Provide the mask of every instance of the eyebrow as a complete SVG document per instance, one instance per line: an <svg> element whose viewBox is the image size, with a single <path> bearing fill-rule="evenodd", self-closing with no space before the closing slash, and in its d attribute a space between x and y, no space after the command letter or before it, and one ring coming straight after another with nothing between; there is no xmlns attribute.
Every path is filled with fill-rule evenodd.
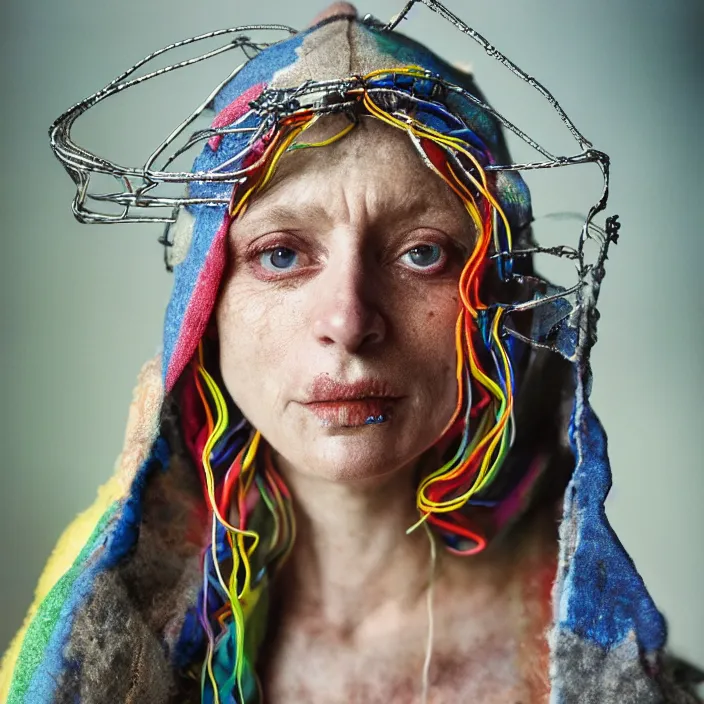
<svg viewBox="0 0 704 704"><path fill-rule="evenodd" d="M263 203L257 204L256 208L245 213L244 219L249 220L248 224L265 225L279 225L283 222L307 222L313 220L318 220L328 216L327 210L319 205L303 205L294 207L278 204L267 205Z"/></svg>

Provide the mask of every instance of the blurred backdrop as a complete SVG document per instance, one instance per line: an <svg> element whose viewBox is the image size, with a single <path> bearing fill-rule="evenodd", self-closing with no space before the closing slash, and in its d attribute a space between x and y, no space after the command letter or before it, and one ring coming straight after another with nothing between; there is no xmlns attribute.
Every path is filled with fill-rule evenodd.
<svg viewBox="0 0 704 704"><path fill-rule="evenodd" d="M2 75L0 290L2 296L0 445L3 459L0 481L0 651L19 627L40 571L60 532L76 513L92 502L98 485L108 478L120 448L132 387L141 364L159 349L162 317L171 282L163 267L158 226L83 226L74 221L69 207L74 187L50 152L46 130L57 115L150 52L176 40L213 29L255 22L277 22L301 28L324 6L322 0L227 2L223 0L123 0L115 2L12 0L0 8ZM615 485L607 502L607 513L669 623L673 651L704 665L704 534L702 441L704 365L704 278L700 275L702 123L702 41L704 6L700 0L446 0L448 6L553 92L581 131L614 162L609 213L619 212L623 225L620 243L612 249L600 304L599 342L594 353L594 404L609 432ZM121 163L138 164L225 74L221 70L152 86L98 110L79 132L82 142ZM564 154L575 150L553 114L474 44L422 6L400 27L449 59L473 70L490 101L527 131ZM579 167L530 180L539 235L546 215L567 210L584 210L596 199L598 178ZM402 7L401 0L359 0L359 11L387 20Z"/></svg>

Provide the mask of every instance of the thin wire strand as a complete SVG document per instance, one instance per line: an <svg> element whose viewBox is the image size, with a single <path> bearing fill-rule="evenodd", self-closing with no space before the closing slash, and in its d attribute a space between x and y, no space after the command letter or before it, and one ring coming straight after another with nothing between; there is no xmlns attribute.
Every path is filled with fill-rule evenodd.
<svg viewBox="0 0 704 704"><path fill-rule="evenodd" d="M429 686L429 676L434 644L434 586L436 575L437 551L434 537L432 532L425 522L423 525L430 544L430 555L429 584L426 597L427 603L428 628L426 646L426 650L422 674L422 693L421 698L422 704L427 704L428 700Z"/></svg>

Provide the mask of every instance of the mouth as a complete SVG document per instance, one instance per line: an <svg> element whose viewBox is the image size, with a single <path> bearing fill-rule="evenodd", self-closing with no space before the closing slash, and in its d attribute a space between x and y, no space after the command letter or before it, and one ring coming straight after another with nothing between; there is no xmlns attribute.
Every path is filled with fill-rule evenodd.
<svg viewBox="0 0 704 704"><path fill-rule="evenodd" d="M378 425L390 421L393 416L394 407L400 399L396 398L384 397L386 398L366 398L351 400L338 400L320 401L304 404L306 408L322 421L323 425L333 427L357 427Z"/></svg>
<svg viewBox="0 0 704 704"><path fill-rule="evenodd" d="M395 407L401 398L385 381L377 379L365 379L352 383L337 382L327 375L319 375L314 380L307 398L303 405L309 411L319 418L325 426L344 427L357 427L384 424L392 418Z"/></svg>

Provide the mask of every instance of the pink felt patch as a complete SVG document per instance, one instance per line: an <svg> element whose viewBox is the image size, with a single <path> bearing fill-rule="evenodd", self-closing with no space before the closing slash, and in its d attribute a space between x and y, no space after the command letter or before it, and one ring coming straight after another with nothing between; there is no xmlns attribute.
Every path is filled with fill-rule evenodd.
<svg viewBox="0 0 704 704"><path fill-rule="evenodd" d="M225 127L233 123L249 110L249 103L259 97L266 86L263 82L252 86L245 91L217 114L212 123L212 128L218 128ZM215 152L219 148L223 135L215 135L208 140L208 144Z"/></svg>
<svg viewBox="0 0 704 704"><path fill-rule="evenodd" d="M180 327L179 337L169 363L165 383L165 389L167 393L172 390L176 382L192 357L205 331L216 301L226 259L226 236L229 230L231 218L227 212L223 222L214 237L190 299Z"/></svg>

